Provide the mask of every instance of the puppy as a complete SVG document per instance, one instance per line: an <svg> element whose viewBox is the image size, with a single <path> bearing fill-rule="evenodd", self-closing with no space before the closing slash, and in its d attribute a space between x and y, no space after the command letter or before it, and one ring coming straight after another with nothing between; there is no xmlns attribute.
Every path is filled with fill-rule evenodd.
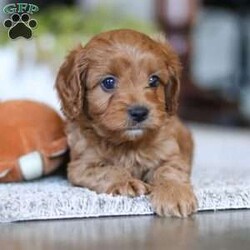
<svg viewBox="0 0 250 250"><path fill-rule="evenodd" d="M68 166L68 178L71 183L78 186L86 187L99 193L133 196L149 194L153 207L158 215L169 216L185 217L196 211L197 203L190 181L193 145L191 134L175 115L177 110L180 85L180 63L177 56L166 42L156 41L141 33L131 30L114 30L97 35L83 47L79 46L69 54L59 71L56 82L56 86L61 102L62 110L67 120L67 135L72 157Z"/></svg>

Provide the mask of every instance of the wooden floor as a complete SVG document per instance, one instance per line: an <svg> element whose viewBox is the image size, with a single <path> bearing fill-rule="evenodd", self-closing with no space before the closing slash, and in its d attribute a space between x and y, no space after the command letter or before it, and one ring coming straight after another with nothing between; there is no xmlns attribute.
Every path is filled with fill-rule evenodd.
<svg viewBox="0 0 250 250"><path fill-rule="evenodd" d="M27 222L8 224L0 224L0 250L50 250L54 249L63 250L83 249L90 250L113 250L130 250L134 249L139 250L159 250L163 249L186 250L237 250L250 249L250 210L237 210L239 211L211 212L206 212L200 213L191 218L185 219L181 219L161 218L154 216L115 217L77 220L66 220L31 222Z"/></svg>

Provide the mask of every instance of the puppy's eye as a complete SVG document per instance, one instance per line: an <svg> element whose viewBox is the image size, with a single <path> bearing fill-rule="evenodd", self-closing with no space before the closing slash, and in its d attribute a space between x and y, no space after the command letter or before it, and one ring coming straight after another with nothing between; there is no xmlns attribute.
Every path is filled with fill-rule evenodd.
<svg viewBox="0 0 250 250"><path fill-rule="evenodd" d="M160 82L160 78L158 76L154 75L152 75L149 79L149 87L151 88L155 88L159 86Z"/></svg>
<svg viewBox="0 0 250 250"><path fill-rule="evenodd" d="M112 76L109 76L105 78L101 81L101 86L103 90L108 92L114 90L116 87L117 82L116 78Z"/></svg>

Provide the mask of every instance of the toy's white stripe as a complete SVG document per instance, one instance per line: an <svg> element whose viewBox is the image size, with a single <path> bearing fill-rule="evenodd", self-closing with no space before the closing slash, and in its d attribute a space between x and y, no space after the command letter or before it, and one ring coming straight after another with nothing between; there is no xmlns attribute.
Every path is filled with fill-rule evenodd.
<svg viewBox="0 0 250 250"><path fill-rule="evenodd" d="M37 152L33 152L19 158L19 165L23 176L25 180L31 180L42 176L43 172L43 163L41 155Z"/></svg>
<svg viewBox="0 0 250 250"><path fill-rule="evenodd" d="M4 171L0 173L0 178L4 178L11 170L12 169L6 169L8 170L4 170Z"/></svg>

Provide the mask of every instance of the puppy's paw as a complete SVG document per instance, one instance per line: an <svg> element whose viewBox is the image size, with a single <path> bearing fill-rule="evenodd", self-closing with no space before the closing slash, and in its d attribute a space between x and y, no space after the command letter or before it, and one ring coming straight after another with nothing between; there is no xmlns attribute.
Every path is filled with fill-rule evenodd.
<svg viewBox="0 0 250 250"><path fill-rule="evenodd" d="M119 182L112 185L108 188L107 193L114 195L121 195L133 197L141 195L145 195L149 193L151 189L151 186L137 179L133 179L135 178L122 182Z"/></svg>
<svg viewBox="0 0 250 250"><path fill-rule="evenodd" d="M163 216L187 217L189 215L193 213L197 210L197 200L193 192L191 185L179 183L174 181L166 181L166 183L157 185L153 187L150 197L151 199L152 205L158 215Z"/></svg>

